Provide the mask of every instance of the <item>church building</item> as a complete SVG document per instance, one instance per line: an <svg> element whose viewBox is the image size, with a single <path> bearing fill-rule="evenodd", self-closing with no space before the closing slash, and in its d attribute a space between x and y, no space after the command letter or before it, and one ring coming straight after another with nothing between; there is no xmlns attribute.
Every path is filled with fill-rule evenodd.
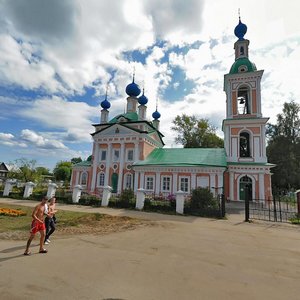
<svg viewBox="0 0 300 300"><path fill-rule="evenodd" d="M106 96L101 103L102 110L99 124L94 124L95 132L91 134L93 139L93 147L91 159L75 165L72 170L71 187L81 185L84 190L90 194L101 196L104 186L110 186L113 193L119 194L125 189L131 188L135 192L139 189L144 189L146 193L167 196L180 190L188 194L197 187L208 187L214 195L224 193L227 200L234 201L245 200L245 191L248 191L250 199L263 201L272 199L271 180L271 174L270 170L274 165L268 163L266 153L265 128L268 118L262 116L261 107L261 80L264 70L258 70L248 57L249 40L243 39L248 27L239 20L234 32L238 40L234 43L235 60L228 73L224 77L224 89L226 96L226 119L223 120L222 129L224 133L224 148L164 148L163 135L160 131L160 114L157 109L152 115L152 121L147 119L147 98L135 82L135 78L126 88L127 98L126 112L109 119L109 109L111 105Z"/></svg>

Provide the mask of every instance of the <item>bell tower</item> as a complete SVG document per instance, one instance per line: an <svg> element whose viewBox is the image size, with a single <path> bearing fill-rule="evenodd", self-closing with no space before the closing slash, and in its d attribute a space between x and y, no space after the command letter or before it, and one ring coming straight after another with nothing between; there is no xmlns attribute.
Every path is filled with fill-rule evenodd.
<svg viewBox="0 0 300 300"><path fill-rule="evenodd" d="M249 198L263 200L271 198L271 178L270 169L272 165L267 163L265 133L265 126L269 118L262 117L261 108L261 79L263 74L263 70L257 70L256 65L249 60L249 40L243 38L247 31L247 26L241 22L239 17L239 22L234 31L235 34L238 39L234 44L235 56L235 60L230 69L229 73L224 75L224 90L226 94L226 118L223 122L224 140L225 148L227 156L228 170L227 178L228 186L228 193L227 198L230 200L245 200L245 191L244 186L247 184L249 188Z"/></svg>

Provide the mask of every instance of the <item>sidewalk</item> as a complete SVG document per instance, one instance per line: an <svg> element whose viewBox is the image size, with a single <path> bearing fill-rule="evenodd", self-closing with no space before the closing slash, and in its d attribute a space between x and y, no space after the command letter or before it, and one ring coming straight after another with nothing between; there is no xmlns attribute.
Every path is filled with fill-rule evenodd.
<svg viewBox="0 0 300 300"><path fill-rule="evenodd" d="M299 299L300 255L300 226L281 226L271 223L244 223L240 216L229 216L229 220L218 220L186 216L166 215L119 209L85 207L74 205L59 205L59 209L103 213L119 216L127 216L152 220L159 226L152 226L124 232L99 236L95 235L83 235L57 239L53 238L46 255L38 253L38 240L33 241L32 255L28 257L22 256L26 241L10 241L0 240L0 294L3 299L76 299L85 299L162 300L251 299L294 300ZM38 202L1 198L0 202L3 206L7 203L34 206Z"/></svg>

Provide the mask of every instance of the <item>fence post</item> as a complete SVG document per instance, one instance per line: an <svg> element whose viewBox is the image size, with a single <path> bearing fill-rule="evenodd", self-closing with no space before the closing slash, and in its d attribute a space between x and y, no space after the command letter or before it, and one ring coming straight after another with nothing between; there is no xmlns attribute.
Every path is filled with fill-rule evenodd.
<svg viewBox="0 0 300 300"><path fill-rule="evenodd" d="M110 197L111 197L112 187L108 186L105 186L103 189L103 193L102 197L101 206L107 207L109 203Z"/></svg>
<svg viewBox="0 0 300 300"><path fill-rule="evenodd" d="M297 205L297 209L298 219L300 216L300 190L297 190L295 194L296 194Z"/></svg>
<svg viewBox="0 0 300 300"><path fill-rule="evenodd" d="M277 222L277 213L276 200L274 196L273 198L273 208L274 218L274 222Z"/></svg>
<svg viewBox="0 0 300 300"><path fill-rule="evenodd" d="M225 208L225 195L223 194L221 194L221 217L224 218L226 213Z"/></svg>
<svg viewBox="0 0 300 300"><path fill-rule="evenodd" d="M185 193L182 191L180 190L176 192L176 213L180 214L184 214L184 197Z"/></svg>
<svg viewBox="0 0 300 300"><path fill-rule="evenodd" d="M137 195L136 206L135 208L139 210L142 210L144 208L145 194L145 190L141 188L137 190Z"/></svg>
<svg viewBox="0 0 300 300"><path fill-rule="evenodd" d="M248 183L245 187L245 222L249 222L249 192Z"/></svg>

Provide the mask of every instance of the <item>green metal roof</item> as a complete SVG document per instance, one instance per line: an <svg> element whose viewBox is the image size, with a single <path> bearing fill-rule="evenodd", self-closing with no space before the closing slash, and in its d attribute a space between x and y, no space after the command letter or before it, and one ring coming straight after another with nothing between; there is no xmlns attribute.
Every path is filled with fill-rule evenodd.
<svg viewBox="0 0 300 300"><path fill-rule="evenodd" d="M263 166L267 166L272 167L276 166L275 164L267 163L261 163L255 162L257 163L251 162L228 162L227 164L229 165L227 166L232 165L250 165Z"/></svg>
<svg viewBox="0 0 300 300"><path fill-rule="evenodd" d="M127 121L138 121L138 114L135 112L129 112L122 114L118 115L108 122L111 123L117 123L119 118L123 117L127 119Z"/></svg>
<svg viewBox="0 0 300 300"><path fill-rule="evenodd" d="M144 161L140 161L133 164L135 166L149 166L153 165L166 166L206 166L225 167L227 166L225 148L161 148L157 148L151 152L151 153Z"/></svg>
<svg viewBox="0 0 300 300"><path fill-rule="evenodd" d="M229 74L235 74L240 73L239 70L240 67L244 65L247 69L248 70L243 72L252 72L257 70L257 69L254 63L253 63L246 57L242 57L244 58L239 58L235 61L231 67Z"/></svg>
<svg viewBox="0 0 300 300"><path fill-rule="evenodd" d="M85 160L87 161L83 161L78 163L73 166L74 167L87 167L91 166L91 160Z"/></svg>

